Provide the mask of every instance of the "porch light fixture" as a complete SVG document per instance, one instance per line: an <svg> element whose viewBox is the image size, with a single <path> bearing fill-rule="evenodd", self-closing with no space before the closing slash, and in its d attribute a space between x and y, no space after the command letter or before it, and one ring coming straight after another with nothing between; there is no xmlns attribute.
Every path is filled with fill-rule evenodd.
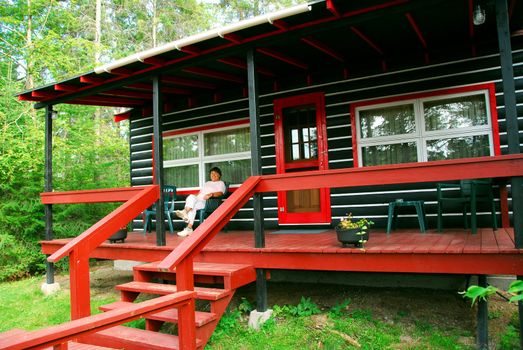
<svg viewBox="0 0 523 350"><path fill-rule="evenodd" d="M482 7L478 4L477 4L473 12L473 22L475 26L480 25L484 23L486 19L486 17L485 10L481 8Z"/></svg>

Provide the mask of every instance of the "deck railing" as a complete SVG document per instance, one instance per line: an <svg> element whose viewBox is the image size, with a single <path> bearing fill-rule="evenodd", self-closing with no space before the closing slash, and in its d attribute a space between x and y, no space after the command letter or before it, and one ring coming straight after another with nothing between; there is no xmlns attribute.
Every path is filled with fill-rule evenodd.
<svg viewBox="0 0 523 350"><path fill-rule="evenodd" d="M192 265L192 260L249 199L255 193L273 192L320 188L334 188L385 185L459 180L464 179L497 178L505 179L523 176L523 154L438 161L418 163L412 163L344 169L298 172L282 174L250 177L201 225L166 257L159 265L160 269L171 270L177 267L177 284L179 276L182 280L189 277L181 277L180 271L191 270L186 265ZM182 283L191 283L188 279Z"/></svg>
<svg viewBox="0 0 523 350"><path fill-rule="evenodd" d="M90 290L89 267L89 254L119 229L125 226L159 198L159 189L157 185L144 187L130 188L104 189L80 191L41 193L41 199L44 204L100 203L105 202L126 202L99 221L89 229L73 239L57 251L48 257L48 261L54 263L67 256L69 257L70 281L71 319L76 319L90 315Z"/></svg>

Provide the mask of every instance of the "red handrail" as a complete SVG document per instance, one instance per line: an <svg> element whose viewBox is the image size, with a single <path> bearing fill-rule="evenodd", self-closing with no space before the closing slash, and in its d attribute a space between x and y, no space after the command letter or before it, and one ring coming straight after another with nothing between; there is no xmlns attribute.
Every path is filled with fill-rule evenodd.
<svg viewBox="0 0 523 350"><path fill-rule="evenodd" d="M154 185L126 191L124 196L108 196L104 198L100 198L100 194L107 193L112 193L112 190L105 191L101 190L96 191L96 196L91 196L93 191L73 191L75 192L57 194L57 197L62 196L62 199L67 198L68 201L47 201L54 203L90 203L106 201L107 197L114 198L110 201L121 201L126 200L125 203L106 216L80 235L71 240L64 246L48 257L48 261L53 263L58 261L67 255L74 249L87 249L87 253L91 252L119 229L127 225L127 223L137 216L156 201L159 197L159 187L155 185ZM48 194L44 193L41 198L49 199Z"/></svg>
<svg viewBox="0 0 523 350"><path fill-rule="evenodd" d="M295 172L291 173L250 177L201 225L187 238L170 253L159 265L160 269L171 270L186 259L191 259L202 250L205 246L248 200L253 193L282 191L319 188L331 188L399 184L485 178L506 178L514 176L523 176L523 154L508 155L425 162L330 170Z"/></svg>
<svg viewBox="0 0 523 350"><path fill-rule="evenodd" d="M41 193L42 201L46 204L71 203L88 203L114 201L125 201L125 203L99 221L94 225L48 257L48 262L56 262L69 255L70 282L71 318L75 319L90 316L90 292L89 269L89 254L119 229L125 225L159 199L160 193L158 184L150 186L128 189L115 189L76 191L57 193Z"/></svg>
<svg viewBox="0 0 523 350"><path fill-rule="evenodd" d="M79 337L84 336L121 324L175 307L182 307L188 303L190 303L195 296L196 292L184 291L158 297L153 299L130 305L88 317L72 321L55 326L25 333L14 335L10 338L0 339L0 349L8 349L12 350L33 348L34 347L42 348L66 343Z"/></svg>

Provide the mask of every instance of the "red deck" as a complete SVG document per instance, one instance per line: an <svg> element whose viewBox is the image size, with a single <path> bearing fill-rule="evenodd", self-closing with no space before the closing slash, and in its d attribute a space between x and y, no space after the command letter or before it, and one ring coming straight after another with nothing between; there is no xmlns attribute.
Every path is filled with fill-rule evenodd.
<svg viewBox="0 0 523 350"><path fill-rule="evenodd" d="M494 230L490 229L479 229L476 236L465 230L445 230L442 234L432 230L422 233L416 230L399 230L387 235L384 231L373 230L364 250L357 248L343 248L337 240L335 232L331 230L322 233L288 234L276 234L266 231L266 248L254 248L254 233L250 231L237 231L218 234L195 260L209 262L240 263L251 264L258 268L345 271L474 274L500 274L523 275L523 249L514 249L513 228ZM167 246L157 248L155 233L144 236L141 232L131 232L123 245L104 243L93 252L92 257L116 260L158 261L162 259L185 239L172 234L167 233ZM70 240L63 240L42 242L44 253L51 254Z"/></svg>

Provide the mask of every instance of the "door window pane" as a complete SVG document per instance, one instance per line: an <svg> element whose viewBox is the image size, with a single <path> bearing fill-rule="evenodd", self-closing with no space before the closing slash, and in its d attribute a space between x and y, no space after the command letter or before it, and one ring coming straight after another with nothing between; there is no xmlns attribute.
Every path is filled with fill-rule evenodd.
<svg viewBox="0 0 523 350"><path fill-rule="evenodd" d="M479 135L475 136L466 136L427 141L427 152L429 161L437 160L450 159L485 156L489 156L490 154L489 139L487 135Z"/></svg>
<svg viewBox="0 0 523 350"><path fill-rule="evenodd" d="M360 134L362 138L367 138L408 134L414 133L416 128L415 122L414 105L412 104L406 104L404 105L400 105L363 110L359 112Z"/></svg>
<svg viewBox="0 0 523 350"><path fill-rule="evenodd" d="M205 156L220 155L232 153L246 152L250 151L250 136L249 127L241 128L208 133L204 133Z"/></svg>
<svg viewBox="0 0 523 350"><path fill-rule="evenodd" d="M488 120L486 108L485 94L480 95L466 96L462 96L432 101L427 101L423 103L423 107L425 120L425 130L428 131L455 129L473 127L477 126L488 125Z"/></svg>
<svg viewBox="0 0 523 350"><path fill-rule="evenodd" d="M407 142L403 143L391 144L378 145L362 147L362 161L364 166L369 166L391 164L413 162L417 162L417 151L416 142Z"/></svg>
<svg viewBox="0 0 523 350"><path fill-rule="evenodd" d="M243 160L220 161L208 163L205 164L206 180L208 182L208 176L210 169L216 166L222 171L222 180L228 182L232 184L236 184L244 182L251 174L251 159L241 159Z"/></svg>
<svg viewBox="0 0 523 350"><path fill-rule="evenodd" d="M303 106L287 108L283 110L283 123L285 135L284 134L285 159L287 162L312 159L317 159L317 138L316 115L316 110L314 105Z"/></svg>
<svg viewBox="0 0 523 350"><path fill-rule="evenodd" d="M198 135L184 135L182 136L178 136L167 138L163 140L163 149L164 153L163 156L165 161L170 160L174 160L194 158L198 157Z"/></svg>
<svg viewBox="0 0 523 350"><path fill-rule="evenodd" d="M199 168L198 164L193 164L191 165L187 165L164 168L164 178L165 184L170 185L174 185L179 188L188 187L199 187Z"/></svg>

